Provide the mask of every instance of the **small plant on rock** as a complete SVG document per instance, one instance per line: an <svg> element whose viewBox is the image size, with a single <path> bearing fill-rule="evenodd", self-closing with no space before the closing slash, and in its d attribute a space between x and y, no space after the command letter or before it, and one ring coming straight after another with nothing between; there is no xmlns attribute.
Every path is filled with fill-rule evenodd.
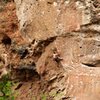
<svg viewBox="0 0 100 100"><path fill-rule="evenodd" d="M47 98L46 94L42 94L41 99L43 100L47 100Z"/></svg>
<svg viewBox="0 0 100 100"><path fill-rule="evenodd" d="M5 75L5 77L4 75L0 81L0 92L1 96L0 94L0 100L14 100L14 98L12 90L12 85L13 85L12 81L9 80L9 76L7 75Z"/></svg>

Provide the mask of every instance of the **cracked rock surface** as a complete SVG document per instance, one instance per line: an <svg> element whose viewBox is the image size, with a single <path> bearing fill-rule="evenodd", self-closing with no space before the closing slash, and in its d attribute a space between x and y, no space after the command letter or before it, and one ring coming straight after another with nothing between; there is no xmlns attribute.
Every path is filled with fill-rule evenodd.
<svg viewBox="0 0 100 100"><path fill-rule="evenodd" d="M19 26L19 32L16 32L16 27L15 30L16 34L12 36L8 34L6 37L10 38L0 38L1 42L0 46L6 51L6 55L0 55L1 62L8 70L10 66L11 68L12 75L11 79L21 82L15 89L18 93L16 100L42 100L42 97L46 97L46 100L100 100L100 0L14 0L16 7L16 13L18 18ZM11 41L8 45L4 40ZM8 49L9 55L5 49L6 48L10 48ZM8 58L4 59L7 54ZM17 35L18 37L12 38ZM5 37L4 35L0 37ZM10 56L10 61L9 59Z"/></svg>

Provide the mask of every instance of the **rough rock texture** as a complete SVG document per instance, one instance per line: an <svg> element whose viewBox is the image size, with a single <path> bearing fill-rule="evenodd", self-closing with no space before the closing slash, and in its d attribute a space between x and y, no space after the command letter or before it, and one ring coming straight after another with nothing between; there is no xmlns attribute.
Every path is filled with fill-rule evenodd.
<svg viewBox="0 0 100 100"><path fill-rule="evenodd" d="M27 94L27 95L19 96L20 97L16 99L18 100L26 100L24 99L30 100L30 96L29 95L34 96L36 96L36 100L40 100L39 96L38 96L40 92L40 96L41 98L41 93L46 94L47 100L100 100L100 24L100 0L15 0L18 18L20 27L20 31L22 35L28 42L31 46L32 51L29 50L32 58L28 57L27 58L27 59L31 58L30 59L35 62L35 66L37 74L38 75L40 76L40 81L37 83L33 82L32 87L33 85L33 91L32 89L30 93L26 87L28 83L23 86L23 89L24 87ZM34 88L36 84L37 84L36 92L35 93L31 92L34 91ZM22 91L19 92L23 93Z"/></svg>

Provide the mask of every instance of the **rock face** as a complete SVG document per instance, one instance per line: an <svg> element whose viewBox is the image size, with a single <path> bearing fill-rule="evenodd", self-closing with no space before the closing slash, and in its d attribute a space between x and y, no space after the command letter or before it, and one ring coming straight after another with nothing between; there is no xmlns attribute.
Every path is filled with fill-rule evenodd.
<svg viewBox="0 0 100 100"><path fill-rule="evenodd" d="M100 37L100 0L15 0L17 12L17 14L20 26L20 31L23 37L30 43L33 41L34 49L33 56L35 51L36 55L35 54L36 59L36 69L40 76L42 77L44 84L48 84L45 91L49 93L49 97L52 97L47 100L85 100L100 100L100 95L99 97L100 89ZM38 51L40 50L41 52Z"/></svg>

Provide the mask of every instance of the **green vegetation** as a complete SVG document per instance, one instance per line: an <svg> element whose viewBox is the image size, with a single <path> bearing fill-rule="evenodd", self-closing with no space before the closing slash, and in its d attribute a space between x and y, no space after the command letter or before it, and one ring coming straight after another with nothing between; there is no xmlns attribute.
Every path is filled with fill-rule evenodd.
<svg viewBox="0 0 100 100"><path fill-rule="evenodd" d="M5 77L4 75L0 81L0 100L14 100L13 91L12 93L12 88L13 82L9 80L9 75L5 75Z"/></svg>
<svg viewBox="0 0 100 100"><path fill-rule="evenodd" d="M42 100L47 100L47 96L45 94L43 95L42 96Z"/></svg>

